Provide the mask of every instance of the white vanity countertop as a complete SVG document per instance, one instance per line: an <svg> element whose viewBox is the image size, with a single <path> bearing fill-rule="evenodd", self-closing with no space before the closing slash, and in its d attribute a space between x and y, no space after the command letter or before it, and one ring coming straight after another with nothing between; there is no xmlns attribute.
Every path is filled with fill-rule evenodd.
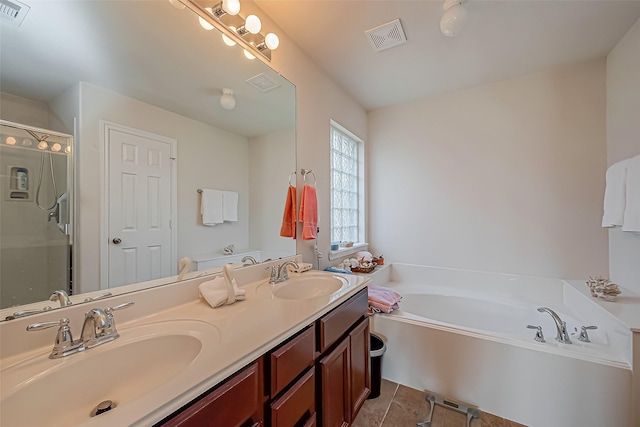
<svg viewBox="0 0 640 427"><path fill-rule="evenodd" d="M160 421L279 344L345 301L367 285L371 279L354 275L342 275L346 282L339 290L328 296L306 299L291 300L274 297L272 293L273 286L262 279L242 286L246 291L247 299L213 309L202 299L197 298L197 284L202 282L203 278L168 286L180 286L194 294L191 300L159 312L150 311L156 302L148 300L158 297L167 300L167 290L157 292L147 291L144 297L136 293L122 296L123 300L133 300L137 303L129 309L114 313L121 338L126 336L127 331L143 325L181 320L204 322L214 326L219 332L218 340L208 363L197 371L170 379L171 387L161 388L128 404L123 402L111 411L86 421L85 426L109 426L118 425L149 426ZM51 346L3 358L3 370L25 357L47 357ZM70 361L75 357L90 357L90 352L106 349L112 343L107 343L81 354L73 355L51 362ZM72 331L79 336L79 321L72 318ZM121 301L108 300L94 305L99 306L116 304ZM135 378L121 380L131 382L131 387L135 387ZM313 270L312 274L334 275ZM303 276L309 273L294 274L290 277ZM73 403L73 396L69 396L69 401Z"/></svg>

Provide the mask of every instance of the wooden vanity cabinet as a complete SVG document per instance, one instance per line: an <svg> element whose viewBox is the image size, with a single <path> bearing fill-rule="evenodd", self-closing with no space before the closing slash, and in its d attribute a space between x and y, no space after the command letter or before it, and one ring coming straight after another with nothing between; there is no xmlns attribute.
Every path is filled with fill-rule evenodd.
<svg viewBox="0 0 640 427"><path fill-rule="evenodd" d="M365 315L368 305L367 289L365 288L348 300L294 336L267 353L254 362L158 425L189 427L195 426L220 427L326 427L349 426L357 414L370 392L369 348L369 320Z"/></svg>
<svg viewBox="0 0 640 427"><path fill-rule="evenodd" d="M370 392L369 343L369 320L364 316L368 305L367 290L365 289L344 304L328 314L317 322L321 337L319 343L319 347L329 349L318 358L319 387L318 385L320 416L320 425L327 427L350 426ZM326 337L334 337L334 342Z"/></svg>

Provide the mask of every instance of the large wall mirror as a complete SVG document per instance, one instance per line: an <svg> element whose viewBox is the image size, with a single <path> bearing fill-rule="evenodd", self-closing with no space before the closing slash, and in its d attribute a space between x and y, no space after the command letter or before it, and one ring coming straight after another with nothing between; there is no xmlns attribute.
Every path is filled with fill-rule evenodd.
<svg viewBox="0 0 640 427"><path fill-rule="evenodd" d="M177 280L179 259L192 259L191 276L237 260L246 253L259 260L274 259L295 254L295 240L279 236L283 208L290 176L295 170L295 87L262 61L246 59L240 46L228 47L217 30L204 30L193 10L176 10L168 1L26 1L30 9L21 25L0 19L0 119L39 130L7 140L9 131L2 127L2 206L0 232L11 231L12 239L2 237L0 275L3 311L58 305L47 300L58 284L36 289L43 277L32 273L42 264L45 269L58 262L70 268L72 293L98 296L143 281L155 286ZM202 189L219 190L237 201L230 217L209 227L202 222ZM54 210L65 210L67 205L76 206L63 214L76 226L69 233L70 261L42 256L42 241L66 239ZM73 135L73 161L69 172L60 172L66 160L59 153L46 155L35 146L47 129L62 141L72 141L57 133ZM39 209L33 201L39 180L42 188L50 188L50 176L68 175L57 183L60 188L46 196L54 202L67 193L53 209ZM167 233L161 244L147 244L144 235L134 244L129 231L166 227ZM233 90L235 109L223 109L219 100L225 88ZM129 169L130 163L139 168L164 165L166 174ZM34 226L25 225L26 214L11 211L18 205L22 211L33 208ZM11 200L11 190L24 190L24 200ZM234 245L234 256L224 255L224 248ZM22 141L31 138L36 144L24 148ZM7 222L13 217L22 222L19 227ZM20 160L23 152L33 157L29 162ZM68 182L68 192L59 189Z"/></svg>

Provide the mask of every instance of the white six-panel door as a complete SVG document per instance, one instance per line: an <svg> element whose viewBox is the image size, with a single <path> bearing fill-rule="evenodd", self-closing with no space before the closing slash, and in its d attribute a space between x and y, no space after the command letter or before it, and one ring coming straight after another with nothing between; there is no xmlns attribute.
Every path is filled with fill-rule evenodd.
<svg viewBox="0 0 640 427"><path fill-rule="evenodd" d="M108 288L170 276L174 272L172 220L173 205L172 182L173 154L175 150L175 140L118 125L105 124L105 143L108 169L106 174L107 180L108 206L105 210L108 214Z"/></svg>

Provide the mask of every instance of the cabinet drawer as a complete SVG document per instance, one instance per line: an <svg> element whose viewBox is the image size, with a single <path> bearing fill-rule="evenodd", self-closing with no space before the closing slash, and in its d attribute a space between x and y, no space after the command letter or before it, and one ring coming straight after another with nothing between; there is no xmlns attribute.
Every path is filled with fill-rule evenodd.
<svg viewBox="0 0 640 427"><path fill-rule="evenodd" d="M279 393L308 367L314 365L315 351L315 332L313 327L306 330L290 341L271 353L271 396L274 397Z"/></svg>
<svg viewBox="0 0 640 427"><path fill-rule="evenodd" d="M323 317L318 321L319 351L322 353L350 329L352 325L362 317L366 313L368 306L368 294L366 286L354 296L344 303Z"/></svg>
<svg viewBox="0 0 640 427"><path fill-rule="evenodd" d="M260 386L259 363L254 363L234 376L228 381L205 396L197 402L163 424L163 427L176 426L188 427L193 426L215 426L236 427L250 423L249 425L259 424L261 420Z"/></svg>
<svg viewBox="0 0 640 427"><path fill-rule="evenodd" d="M309 371L301 378L280 398L271 404L272 414L272 427L292 427L300 422L312 417L315 412L315 382L314 369L309 369Z"/></svg>

